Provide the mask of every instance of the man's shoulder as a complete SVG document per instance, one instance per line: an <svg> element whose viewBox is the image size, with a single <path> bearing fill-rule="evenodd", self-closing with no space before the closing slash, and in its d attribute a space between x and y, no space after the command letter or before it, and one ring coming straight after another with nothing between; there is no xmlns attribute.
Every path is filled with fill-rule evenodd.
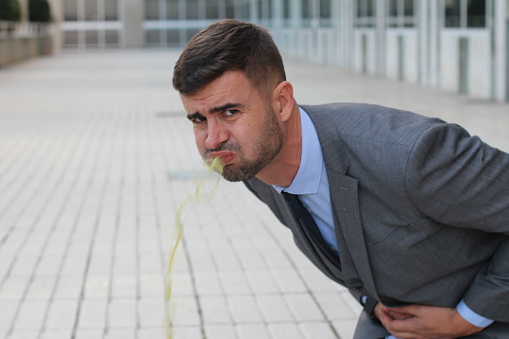
<svg viewBox="0 0 509 339"><path fill-rule="evenodd" d="M434 125L445 123L441 120L436 118L431 118L408 111L379 105L358 103L333 103L321 105L307 105L301 106L308 114L311 118L319 134L326 135L339 133L343 140L348 137L361 138L367 141L409 142L424 131Z"/></svg>

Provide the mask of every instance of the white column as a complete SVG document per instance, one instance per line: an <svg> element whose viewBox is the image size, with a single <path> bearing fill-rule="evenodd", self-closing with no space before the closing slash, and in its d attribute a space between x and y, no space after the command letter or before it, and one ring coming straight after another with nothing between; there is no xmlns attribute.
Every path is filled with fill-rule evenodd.
<svg viewBox="0 0 509 339"><path fill-rule="evenodd" d="M385 7L386 1L376 1L376 46L375 50L376 58L376 68L375 73L380 76L385 76L386 70L386 12Z"/></svg>
<svg viewBox="0 0 509 339"><path fill-rule="evenodd" d="M28 0L18 0L21 12L21 22L27 22L29 13L28 12Z"/></svg>
<svg viewBox="0 0 509 339"><path fill-rule="evenodd" d="M62 48L64 36L63 35L62 25L64 13L64 0L48 0L49 6L50 6L52 22L51 33L53 37L53 47L55 51L59 51Z"/></svg>
<svg viewBox="0 0 509 339"><path fill-rule="evenodd" d="M493 0L493 7L494 13L492 26L494 50L493 61L494 62L492 75L494 78L492 82L494 87L493 94L495 100L502 101L509 100L506 96L508 89L508 76L509 72L508 67L508 57L509 59L507 42L508 40L507 31L509 23L509 0Z"/></svg>

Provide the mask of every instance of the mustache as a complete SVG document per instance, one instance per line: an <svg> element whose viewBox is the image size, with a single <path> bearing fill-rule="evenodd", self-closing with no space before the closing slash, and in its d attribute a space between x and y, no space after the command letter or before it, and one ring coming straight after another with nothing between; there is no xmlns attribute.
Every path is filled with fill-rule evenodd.
<svg viewBox="0 0 509 339"><path fill-rule="evenodd" d="M236 143L221 142L223 143L219 144L216 148L212 149L205 147L205 156L212 152L227 151L232 151L232 152L241 150L240 149L240 146Z"/></svg>

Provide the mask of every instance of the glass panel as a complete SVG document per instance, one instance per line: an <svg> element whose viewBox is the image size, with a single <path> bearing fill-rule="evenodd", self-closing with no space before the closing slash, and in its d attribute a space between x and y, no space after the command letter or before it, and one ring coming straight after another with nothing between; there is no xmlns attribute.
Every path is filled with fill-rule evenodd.
<svg viewBox="0 0 509 339"><path fill-rule="evenodd" d="M241 18L245 20L249 20L250 18L250 4L248 3L244 3L246 4L241 5Z"/></svg>
<svg viewBox="0 0 509 339"><path fill-rule="evenodd" d="M65 1L64 2L64 20L67 21L78 21L78 17L77 0L67 0Z"/></svg>
<svg viewBox="0 0 509 339"><path fill-rule="evenodd" d="M291 11L290 6L290 0L284 0L283 3L283 18L286 19L290 19L290 15Z"/></svg>
<svg viewBox="0 0 509 339"><path fill-rule="evenodd" d="M179 18L179 1L177 0L167 0L166 3L166 19L171 20L178 20Z"/></svg>
<svg viewBox="0 0 509 339"><path fill-rule="evenodd" d="M357 3L357 18L355 22L355 26L360 27L374 27L375 23L375 5L374 0L359 0Z"/></svg>
<svg viewBox="0 0 509 339"><path fill-rule="evenodd" d="M388 10L389 16L394 17L398 15L398 0L389 0L388 3Z"/></svg>
<svg viewBox="0 0 509 339"><path fill-rule="evenodd" d="M323 19L330 19L331 15L331 4L330 0L320 0L320 18Z"/></svg>
<svg viewBox="0 0 509 339"><path fill-rule="evenodd" d="M195 35L201 30L199 29L187 29L186 31L186 35L187 39L186 43Z"/></svg>
<svg viewBox="0 0 509 339"><path fill-rule="evenodd" d="M186 0L186 18L189 19L199 19L199 13L198 0Z"/></svg>
<svg viewBox="0 0 509 339"><path fill-rule="evenodd" d="M331 4L330 0L320 0L320 26L324 27L328 27L332 25L331 16Z"/></svg>
<svg viewBox="0 0 509 339"><path fill-rule="evenodd" d="M389 16L388 18L387 25L390 27L397 27L398 25L398 0L388 0L387 4L388 8L387 11Z"/></svg>
<svg viewBox="0 0 509 339"><path fill-rule="evenodd" d="M166 40L167 38L167 44L170 45L179 45L180 41L180 37L179 30L168 30Z"/></svg>
<svg viewBox="0 0 509 339"><path fill-rule="evenodd" d="M414 27L415 25L415 13L414 15L415 10L414 6L415 4L414 0L404 0L403 6L404 4L403 13L404 14L403 23L404 27Z"/></svg>
<svg viewBox="0 0 509 339"><path fill-rule="evenodd" d="M227 1L226 4L226 18L234 18L235 16L235 6L233 2L234 1Z"/></svg>
<svg viewBox="0 0 509 339"><path fill-rule="evenodd" d="M209 19L219 19L219 5L217 0L207 0L206 3L206 18Z"/></svg>
<svg viewBox="0 0 509 339"><path fill-rule="evenodd" d="M448 27L460 27L461 0L445 0L445 26Z"/></svg>
<svg viewBox="0 0 509 339"><path fill-rule="evenodd" d="M159 18L159 4L158 0L145 0L145 19L148 20L158 20Z"/></svg>
<svg viewBox="0 0 509 339"><path fill-rule="evenodd" d="M366 0L359 0L353 3L356 4L357 8L356 6L357 13L357 17L361 17L363 16L364 6L365 8L364 4Z"/></svg>
<svg viewBox="0 0 509 339"><path fill-rule="evenodd" d="M301 7L302 15L302 19L310 19L311 17L311 7L310 9L311 4L311 0L302 0L302 4L301 2L302 8Z"/></svg>
<svg viewBox="0 0 509 339"><path fill-rule="evenodd" d="M404 0L404 13L402 13L406 16L413 16L414 14L414 0Z"/></svg>
<svg viewBox="0 0 509 339"><path fill-rule="evenodd" d="M97 46L98 42L98 31L86 31L85 34L85 42L88 48L89 47ZM88 46L88 45L92 45L93 46Z"/></svg>
<svg viewBox="0 0 509 339"><path fill-rule="evenodd" d="M486 27L486 0L468 0L468 6L467 13L468 11L467 22L467 27Z"/></svg>
<svg viewBox="0 0 509 339"><path fill-rule="evenodd" d="M105 16L104 20L109 21L115 21L119 20L118 13L118 0L104 0L105 12L104 10Z"/></svg>
<svg viewBox="0 0 509 339"><path fill-rule="evenodd" d="M110 45L119 45L119 32L114 30L107 30L109 31L105 31L105 44Z"/></svg>
<svg viewBox="0 0 509 339"><path fill-rule="evenodd" d="M85 0L85 21L97 21L98 19L98 15L97 0Z"/></svg>
<svg viewBox="0 0 509 339"><path fill-rule="evenodd" d="M373 17L375 13L375 7L374 0L367 0L366 3L366 16Z"/></svg>
<svg viewBox="0 0 509 339"><path fill-rule="evenodd" d="M78 33L77 31L66 31L64 34L64 45L67 46L73 46L78 45L79 40Z"/></svg>
<svg viewBox="0 0 509 339"><path fill-rule="evenodd" d="M309 27L311 23L312 14L311 9L311 0L302 0L301 5L301 11L302 25L305 27Z"/></svg>
<svg viewBox="0 0 509 339"><path fill-rule="evenodd" d="M159 30L147 30L146 33L146 43L151 45L158 44L160 43L160 39Z"/></svg>

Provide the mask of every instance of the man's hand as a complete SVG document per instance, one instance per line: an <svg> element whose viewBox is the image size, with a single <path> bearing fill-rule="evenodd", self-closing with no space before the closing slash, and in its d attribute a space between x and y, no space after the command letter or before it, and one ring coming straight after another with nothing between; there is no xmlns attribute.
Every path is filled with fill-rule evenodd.
<svg viewBox="0 0 509 339"><path fill-rule="evenodd" d="M453 308L448 308L432 306L414 305L398 308L389 308L379 303L375 307L374 312L385 328L393 335L398 338L411 339L426 339L430 338L443 339L450 339L470 335L480 331L484 328L477 327L471 324L467 321Z"/></svg>

